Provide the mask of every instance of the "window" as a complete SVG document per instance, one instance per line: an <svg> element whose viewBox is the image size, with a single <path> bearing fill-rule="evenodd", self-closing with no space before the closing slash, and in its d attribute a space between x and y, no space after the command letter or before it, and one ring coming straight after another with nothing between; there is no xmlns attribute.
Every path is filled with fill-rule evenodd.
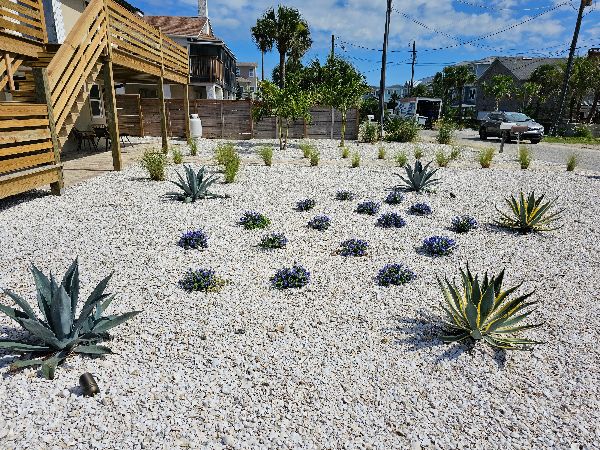
<svg viewBox="0 0 600 450"><path fill-rule="evenodd" d="M241 71L240 73L240 68L238 67L236 67L236 76L238 76L239 78Z"/></svg>
<svg viewBox="0 0 600 450"><path fill-rule="evenodd" d="M255 70L254 68L250 68L248 73L248 77L250 78L254 78L255 76Z"/></svg>
<svg viewBox="0 0 600 450"><path fill-rule="evenodd" d="M470 88L469 95L469 100L474 100L476 95L476 89L474 88Z"/></svg>
<svg viewBox="0 0 600 450"><path fill-rule="evenodd" d="M102 98L102 92L98 84L92 84L89 95L89 100L92 118L100 118L104 117L103 103Z"/></svg>

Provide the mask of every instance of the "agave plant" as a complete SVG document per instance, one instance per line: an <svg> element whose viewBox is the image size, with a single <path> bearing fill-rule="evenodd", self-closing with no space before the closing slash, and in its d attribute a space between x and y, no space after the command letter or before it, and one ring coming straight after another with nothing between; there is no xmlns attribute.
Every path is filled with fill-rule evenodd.
<svg viewBox="0 0 600 450"><path fill-rule="evenodd" d="M29 366L42 366L42 372L46 378L53 379L56 367L71 354L76 353L96 356L112 353L110 348L97 344L108 337L107 331L121 324L142 311L134 311L119 315L102 316L116 295L104 293L112 274L102 280L86 300L77 317L76 312L80 293L78 262L77 258L70 266L59 285L51 273L49 280L35 265L31 269L36 286L38 307L41 314L41 319L37 317L35 312L26 300L9 290L2 290L21 310L0 304L0 311L15 321L32 335L32 343L18 341L0 340L0 348L13 352L30 354L31 358L17 360L10 365L13 370Z"/></svg>
<svg viewBox="0 0 600 450"><path fill-rule="evenodd" d="M191 166L184 166L185 174L185 179L178 171L177 174L180 182L172 181L171 182L180 188L183 192L170 192L166 194L167 197L189 203L194 202L199 199L212 198L218 197L218 195L210 192L209 191L210 186L215 183L217 178L215 174L210 175L206 174L205 167L201 167L196 174Z"/></svg>
<svg viewBox="0 0 600 450"><path fill-rule="evenodd" d="M516 337L515 334L521 331L541 326L543 324L529 325L522 325L521 322L531 314L532 310L524 311L530 306L536 303L526 301L534 292L528 293L509 300L510 295L520 287L520 285L502 291L504 269L496 276L488 277L487 271L481 282L478 276L473 277L467 264L466 270L461 269L462 289L458 288L454 282L450 282L446 277L444 282L437 278L446 302L442 306L447 315L445 323L449 328L446 335L442 336L442 340L446 342L458 342L467 339L472 339L477 342L482 340L495 347L507 349L521 349L525 346L542 343L537 341Z"/></svg>
<svg viewBox="0 0 600 450"><path fill-rule="evenodd" d="M514 229L525 233L533 231L551 231L560 228L560 226L552 226L561 216L563 210L559 210L549 214L550 209L557 199L544 203L544 194L536 198L535 192L528 193L527 198L524 193L520 192L518 201L514 196L505 199L511 210L508 214L496 208L501 215L501 219L494 222L501 226Z"/></svg>
<svg viewBox="0 0 600 450"><path fill-rule="evenodd" d="M416 160L413 169L408 163L404 167L406 174L406 178L401 175L398 175L404 183L404 186L398 186L394 189L403 189L407 191L411 191L420 192L429 188L430 188L439 183L439 178L433 178L438 169L429 170L430 162L423 166L420 160Z"/></svg>

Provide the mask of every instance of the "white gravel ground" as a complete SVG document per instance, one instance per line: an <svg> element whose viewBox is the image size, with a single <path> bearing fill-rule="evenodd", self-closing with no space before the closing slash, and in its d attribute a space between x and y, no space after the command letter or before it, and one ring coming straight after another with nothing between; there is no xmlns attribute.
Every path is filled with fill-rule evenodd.
<svg viewBox="0 0 600 450"><path fill-rule="evenodd" d="M171 184L148 181L139 167L102 176L68 189L64 196L35 198L0 211L0 284L34 299L34 284L27 267L32 263L61 275L74 257L80 256L83 295L108 272L116 271L109 289L120 294L112 306L112 314L140 308L145 312L114 331L110 345L117 354L101 359L73 357L57 370L56 380L47 381L35 370L7 373L14 356L0 353L0 449L103 448L107 449L248 448L419 448L520 449L529 448L585 449L600 448L599 314L597 289L600 281L599 173L565 173L561 167L533 163L533 170L521 171L508 154L491 169L479 169L467 150L462 161L439 171L443 182L435 194L409 195L399 207L382 206L382 212L395 210L407 217L407 227L389 231L374 227L375 217L353 213L358 200L382 200L397 180L393 161L375 161L376 146L360 145L363 166L352 170L332 141L317 141L323 163L310 168L295 145L283 153L276 151L273 168L263 166L250 147L261 142L242 143L243 165L237 183L216 185L214 190L232 197L186 204L161 199ZM526 334L547 343L530 352L495 352L483 346L444 345L438 340L440 291L435 282L435 274L453 276L468 259L474 271L507 269L506 285L524 282L520 292L532 290L539 305L531 320L547 324ZM503 197L521 189L559 196L558 205L566 209L563 229L546 234L516 235L489 226ZM256 248L263 231L245 231L235 223L250 208L271 217L271 231L283 231L290 241L287 249L265 252ZM232 282L219 293L184 293L176 284L188 268L212 268ZM269 277L279 268L298 262L311 271L311 283L304 289L281 292L269 288ZM405 263L419 278L404 287L380 288L372 280L380 267L393 262ZM438 233L457 238L458 249L451 257L431 258L415 251L424 238ZM200 227L209 234L209 248L203 252L185 251L175 244L182 232ZM332 255L341 241L353 237L366 239L372 248L368 257L355 259ZM482 226L468 235L456 235L448 229L452 216L463 213L474 215ZM81 396L77 377L86 370L96 375L102 392L92 399ZM307 220L321 212L332 217L332 227L323 233L305 228ZM435 213L425 218L410 216L405 211L416 198L430 203ZM24 336L4 315L0 319L0 337ZM293 210L296 200L315 197L317 208L304 214ZM342 202L332 199L339 188L356 192L356 201ZM217 142L203 141L197 163L207 160ZM409 145L388 145L390 156L398 148L413 148Z"/></svg>

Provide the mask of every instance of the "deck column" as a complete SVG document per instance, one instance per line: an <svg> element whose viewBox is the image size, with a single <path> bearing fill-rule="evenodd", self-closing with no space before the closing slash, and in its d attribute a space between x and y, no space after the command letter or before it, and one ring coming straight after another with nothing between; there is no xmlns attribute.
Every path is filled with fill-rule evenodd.
<svg viewBox="0 0 600 450"><path fill-rule="evenodd" d="M115 171L122 171L122 161L119 130L114 81L112 61L110 58L105 58L103 66L104 96L105 110L107 118L107 127L110 135L112 156L113 160L113 167Z"/></svg>
<svg viewBox="0 0 600 450"><path fill-rule="evenodd" d="M162 147L163 152L166 153L168 152L168 135L167 122L165 102L163 89L164 81L163 77L161 75L158 80L157 89L159 105L160 121L161 125Z"/></svg>
<svg viewBox="0 0 600 450"><path fill-rule="evenodd" d="M34 78L36 97L38 102L47 105L49 125L55 163L58 167L58 181L51 184L51 193L54 195L61 195L64 191L64 185L62 167L60 156L61 149L56 130L52 99L51 98L51 92L48 79L47 68L35 67L32 70Z"/></svg>
<svg viewBox="0 0 600 450"><path fill-rule="evenodd" d="M184 112L185 134L187 140L191 137L190 132L190 121L189 98L189 85L185 83L184 88L184 95L183 93L184 98L183 107L184 109L183 114Z"/></svg>

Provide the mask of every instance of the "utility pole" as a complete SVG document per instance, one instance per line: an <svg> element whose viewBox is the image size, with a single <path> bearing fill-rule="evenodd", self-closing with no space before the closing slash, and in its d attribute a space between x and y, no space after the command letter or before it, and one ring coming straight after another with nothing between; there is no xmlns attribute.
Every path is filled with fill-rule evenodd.
<svg viewBox="0 0 600 450"><path fill-rule="evenodd" d="M593 0L580 0L580 3L577 20L570 49L567 65L565 72L558 111L554 119L551 131L551 134L555 134L562 118L565 105L569 82L573 67L574 60L574 56L576 48L582 20L584 9L587 6L591 6Z"/></svg>
<svg viewBox="0 0 600 450"><path fill-rule="evenodd" d="M414 71L416 59L416 43L417 42L413 41L412 49L411 54L412 52L411 76L410 87L410 96L412 96L414 85Z"/></svg>
<svg viewBox="0 0 600 450"><path fill-rule="evenodd" d="M335 55L335 37L333 33L331 36L331 57L333 58Z"/></svg>
<svg viewBox="0 0 600 450"><path fill-rule="evenodd" d="M385 92L387 56L388 37L389 33L390 20L392 4L392 0L387 0L386 20L385 25L384 38L382 56L382 65L381 72L380 93L379 100L380 106L380 135L383 139L384 127L385 97Z"/></svg>

